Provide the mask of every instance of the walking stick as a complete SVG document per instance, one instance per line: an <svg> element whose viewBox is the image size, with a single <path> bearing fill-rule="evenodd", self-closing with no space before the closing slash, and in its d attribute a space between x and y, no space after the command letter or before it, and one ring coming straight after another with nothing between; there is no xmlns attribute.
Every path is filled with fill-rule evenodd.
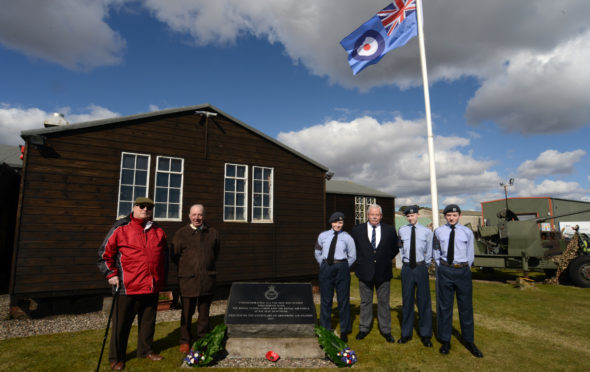
<svg viewBox="0 0 590 372"><path fill-rule="evenodd" d="M119 286L117 286L114 293L113 297L110 311L107 323L104 337L100 354L98 362L96 371L98 372L99 370L106 342L112 317L114 308L115 308L115 304L117 300L119 292Z"/></svg>

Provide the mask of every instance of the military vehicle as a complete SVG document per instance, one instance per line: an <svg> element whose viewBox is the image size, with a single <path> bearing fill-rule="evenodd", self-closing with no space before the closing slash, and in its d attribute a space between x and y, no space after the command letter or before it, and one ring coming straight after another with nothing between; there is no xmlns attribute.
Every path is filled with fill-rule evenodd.
<svg viewBox="0 0 590 372"><path fill-rule="evenodd" d="M525 272L534 271L545 271L548 277L553 276L558 268L552 257L562 254L571 239L562 236L561 231L541 231L540 224L548 220L577 214L590 212L590 209L554 216L524 220L519 220L517 215L508 209L504 209L498 216L498 224L491 226L477 226L476 237L474 266L484 268L509 268L521 270ZM590 287L590 256L588 252L588 237L584 234L580 234L576 231L579 237L580 246L575 258L570 262L566 273L574 284L581 287Z"/></svg>

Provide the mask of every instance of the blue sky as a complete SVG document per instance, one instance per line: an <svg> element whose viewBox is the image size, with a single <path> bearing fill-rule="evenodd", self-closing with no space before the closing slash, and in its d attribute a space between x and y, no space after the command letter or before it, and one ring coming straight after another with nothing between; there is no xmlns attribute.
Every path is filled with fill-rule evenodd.
<svg viewBox="0 0 590 372"><path fill-rule="evenodd" d="M52 112L62 112L71 123L205 103L209 103L331 168L337 179L346 179L397 195L397 206L413 203L431 205L423 98L417 39L389 53L378 63L353 76L339 41L389 3L381 1L325 0L218 0L214 1L98 0L0 1L0 144L21 144L20 131L39 127ZM566 1L448 0L444 2L424 0L424 18L440 207L453 201L469 209L479 209L481 201L504 197L499 182L516 179L509 196L548 196L590 201L590 165L587 145L590 137L590 69L586 68L590 55L590 2L579 0Z"/></svg>

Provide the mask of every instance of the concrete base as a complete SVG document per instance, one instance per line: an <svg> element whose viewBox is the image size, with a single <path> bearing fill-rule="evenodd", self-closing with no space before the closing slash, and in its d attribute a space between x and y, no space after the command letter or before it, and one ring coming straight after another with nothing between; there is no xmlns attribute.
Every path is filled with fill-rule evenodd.
<svg viewBox="0 0 590 372"><path fill-rule="evenodd" d="M267 352L271 350L278 354L282 359L305 358L323 358L325 354L319 345L317 337L295 338L239 338L231 337L227 340L226 347L228 354L228 358L264 358Z"/></svg>

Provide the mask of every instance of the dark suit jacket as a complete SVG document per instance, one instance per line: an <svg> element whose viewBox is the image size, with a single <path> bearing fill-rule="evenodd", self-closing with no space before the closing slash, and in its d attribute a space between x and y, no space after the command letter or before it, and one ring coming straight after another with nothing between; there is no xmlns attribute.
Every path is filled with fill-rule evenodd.
<svg viewBox="0 0 590 372"><path fill-rule="evenodd" d="M357 277L361 280L367 282L375 281L376 282L381 282L392 279L392 262L399 251L397 234L393 226L387 224L381 223L381 238L376 250L374 250L368 237L367 227L367 223L353 226L352 235L355 242L357 255L355 272Z"/></svg>

